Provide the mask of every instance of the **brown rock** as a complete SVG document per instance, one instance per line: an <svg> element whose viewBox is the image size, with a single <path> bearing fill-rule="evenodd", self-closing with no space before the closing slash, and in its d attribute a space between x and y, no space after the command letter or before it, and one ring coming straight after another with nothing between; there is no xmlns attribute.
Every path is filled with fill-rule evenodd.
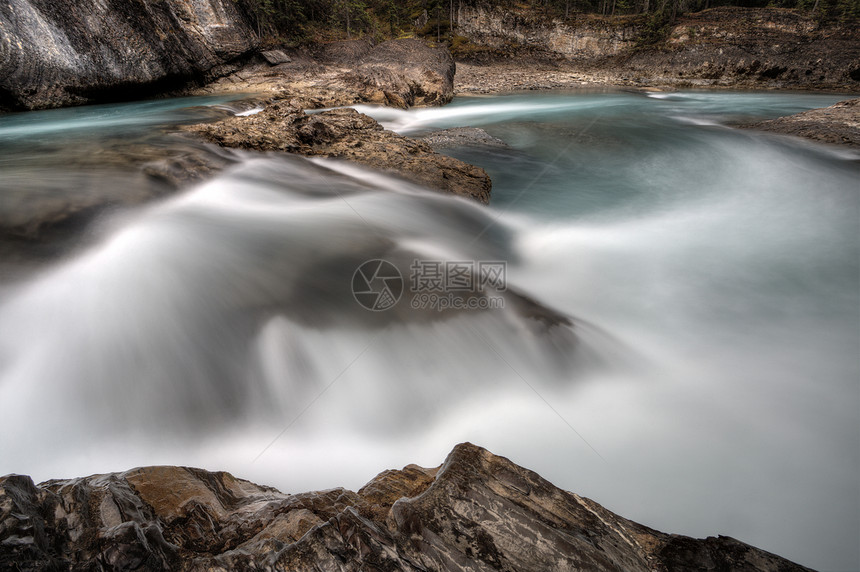
<svg viewBox="0 0 860 572"><path fill-rule="evenodd" d="M276 61L266 57L266 63L252 64L233 74L191 93L206 94L252 92L293 101L303 108L318 108L342 106L360 103L372 103L400 107L443 105L453 99L455 64L449 52L444 47L433 47L419 39L401 39L383 42L375 46L365 40L351 40L319 44L307 49L283 49L278 51L285 56Z"/></svg>
<svg viewBox="0 0 860 572"><path fill-rule="evenodd" d="M379 571L578 570L611 571L738 570L794 572L808 569L725 536L700 540L661 533L613 514L596 503L557 488L538 475L472 444L458 445L438 470L410 465L399 471L385 471L356 493L342 489L290 495L221 473L178 467L150 467L119 473L35 485L28 477L13 475L0 478L0 568L99 570L233 570L237 569Z"/></svg>
<svg viewBox="0 0 860 572"><path fill-rule="evenodd" d="M384 42L372 49L354 73L359 84L364 86L363 92L369 102L392 105L398 107L442 105L452 101L455 70L455 63L446 48L432 48L420 39L403 39Z"/></svg>
<svg viewBox="0 0 860 572"><path fill-rule="evenodd" d="M189 126L189 130L223 146L266 151L282 151L311 156L333 157L349 160L400 176L408 180L439 191L473 198L483 203L489 203L491 180L483 169L435 152L426 143L414 140L384 129L374 119L348 108L308 114L284 102L275 102L256 115L230 118L214 123Z"/></svg>
<svg viewBox="0 0 860 572"><path fill-rule="evenodd" d="M291 58L285 53L281 50L270 50L261 52L260 55L268 64L273 66L285 63L291 62Z"/></svg>

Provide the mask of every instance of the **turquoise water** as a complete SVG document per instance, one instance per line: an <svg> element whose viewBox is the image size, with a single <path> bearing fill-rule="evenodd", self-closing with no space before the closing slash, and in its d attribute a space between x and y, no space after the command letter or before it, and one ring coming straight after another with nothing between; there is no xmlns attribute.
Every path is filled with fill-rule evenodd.
<svg viewBox="0 0 860 572"><path fill-rule="evenodd" d="M539 93L517 94L494 98L462 97L446 108L405 112L362 108L394 130L413 135L460 125L478 126L512 146L509 151L500 153L492 149L468 148L447 151L454 156L481 165L494 177L493 205L500 209L561 218L635 215L643 211L669 208L672 203L703 199L724 192L725 184L768 185L776 181L751 180L755 174L767 175L767 165L758 166L759 173L739 172L737 163L749 153L765 162L772 159L759 144L760 136L726 127L776 117L833 104L846 96L766 93L696 92L639 94L612 91L580 94ZM782 145L780 151L807 164L809 153L826 162L826 157L803 146ZM850 164L836 158L828 167L849 174L857 174ZM754 161L742 160L745 167Z"/></svg>
<svg viewBox="0 0 860 572"><path fill-rule="evenodd" d="M57 137L70 137L76 135L84 135L89 138L105 133L120 134L131 136L158 126L173 125L180 122L194 122L213 117L211 107L228 104L241 97L213 96L178 98L131 103L104 104L0 115L0 143L7 144L24 141L30 143L50 140Z"/></svg>
<svg viewBox="0 0 860 572"><path fill-rule="evenodd" d="M100 217L89 243L2 290L0 344L0 473L23 472L40 479L118 470L145 464L182 464L224 470L289 491L344 485L356 488L384 467L438 464L455 443L469 439L621 514L662 530L699 536L727 534L818 569L857 570L860 378L860 163L855 152L733 128L736 124L831 104L845 98L831 95L711 92L656 94L584 91L458 99L450 107L405 111L361 107L393 129L417 135L448 126L478 126L508 144L507 148L466 147L445 151L486 168L495 182L491 208L417 189L401 181L340 163L238 153L229 171L172 199ZM172 101L0 117L0 145L30 159L0 162L4 193L62 194L106 177L98 162L68 159L72 141L159 140L162 128L213 112ZM386 259L408 275L411 261L504 261L508 266L504 308L488 311L413 311L402 300L390 311L368 312L350 294L356 267L369 259ZM573 327L537 323L532 306L571 317ZM120 187L137 176L136 166L106 168ZM56 179L70 170L85 176Z"/></svg>

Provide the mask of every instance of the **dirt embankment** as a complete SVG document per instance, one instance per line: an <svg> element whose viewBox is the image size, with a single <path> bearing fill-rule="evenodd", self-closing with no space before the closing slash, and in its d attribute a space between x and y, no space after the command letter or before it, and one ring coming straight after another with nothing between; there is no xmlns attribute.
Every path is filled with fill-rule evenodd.
<svg viewBox="0 0 860 572"><path fill-rule="evenodd" d="M481 8L466 12L461 19L459 31L468 41L460 40L454 52L458 62L457 93L486 93L516 89L538 89L571 87L588 83L661 88L718 87L756 89L809 89L854 92L860 91L860 31L855 25L824 25L796 11L768 8L741 8L721 7L679 17L657 41L645 42L646 18L580 16L564 22L542 20L526 15Z"/></svg>

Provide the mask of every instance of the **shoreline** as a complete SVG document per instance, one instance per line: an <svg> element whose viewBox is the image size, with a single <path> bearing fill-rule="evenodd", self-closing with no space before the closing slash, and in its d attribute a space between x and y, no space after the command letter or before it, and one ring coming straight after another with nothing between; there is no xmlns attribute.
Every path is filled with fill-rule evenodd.
<svg viewBox="0 0 860 572"><path fill-rule="evenodd" d="M738 84L718 85L708 84L696 85L688 83L666 83L658 81L620 81L616 78L601 77L578 69L561 69L549 71L535 70L523 64L515 66L503 63L489 64L472 64L457 62L454 91L454 96L490 96L516 92L531 92L560 91L596 88L615 89L621 91L661 92L692 91L725 91L773 93L824 94L844 96L847 98L860 97L860 90L854 90L808 87L779 87ZM487 80L491 80L491 87L487 86Z"/></svg>

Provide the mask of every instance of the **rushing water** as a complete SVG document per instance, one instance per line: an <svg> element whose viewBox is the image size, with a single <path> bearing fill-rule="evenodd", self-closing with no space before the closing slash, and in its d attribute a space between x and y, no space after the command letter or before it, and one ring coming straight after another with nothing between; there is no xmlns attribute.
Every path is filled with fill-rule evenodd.
<svg viewBox="0 0 860 572"><path fill-rule="evenodd" d="M509 148L463 147L450 153L486 168L495 182L490 209L340 163L236 153L233 167L207 184L150 206L106 216L89 230L89 244L21 279L8 269L0 294L0 472L28 473L39 479L117 470L144 464L184 464L224 470L289 491L340 485L358 487L380 469L415 462L435 466L457 441L473 440L623 515L662 530L694 535L727 534L819 569L857 569L860 373L860 205L858 156L804 142L732 129L729 124L832 104L839 96L697 92L648 95L609 91L460 99L446 108L408 111L365 109L391 128L412 134L453 126L479 126L506 142ZM207 115L184 100L0 117L0 179L8 210L29 193L75 193L84 182L108 175L91 161L78 161L81 139L101 145L132 134L158 144L181 145L154 127ZM503 309L412 310L408 291L394 308L374 313L361 307L351 293L355 269L368 259L390 260L409 282L412 262L506 262L506 290L487 290ZM113 165L107 171L119 190L136 178Z"/></svg>

